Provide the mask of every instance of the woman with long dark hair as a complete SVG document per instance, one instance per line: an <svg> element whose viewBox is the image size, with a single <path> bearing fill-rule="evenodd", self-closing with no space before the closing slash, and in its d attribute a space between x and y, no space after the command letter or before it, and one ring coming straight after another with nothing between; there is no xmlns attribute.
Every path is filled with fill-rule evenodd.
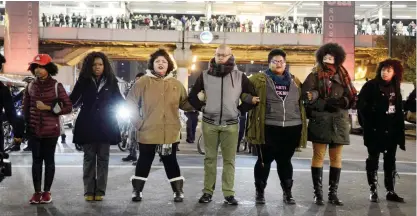
<svg viewBox="0 0 417 216"><path fill-rule="evenodd" d="M79 77L70 96L71 100L74 104L81 104L81 108L75 124L73 142L82 145L84 150L83 174L84 188L85 201L101 201L105 195L107 183L110 145L115 144L121 141L120 132L116 116L117 106L124 101L108 58L103 52L91 52L84 60Z"/></svg>
<svg viewBox="0 0 417 216"><path fill-rule="evenodd" d="M62 84L59 83L51 77L58 73L58 67L52 62L52 58L46 54L38 54L30 64L28 69L36 78L33 82L29 83L24 93L23 107L23 111L25 118L27 127L27 131L32 150L32 175L35 192L30 200L30 204L48 203L52 202L52 198L50 190L53 182L55 171L55 151L58 138L60 135L60 125L59 116L70 113L72 109L72 104ZM41 191L42 177L42 169L43 161L45 165L44 192Z"/></svg>
<svg viewBox="0 0 417 216"><path fill-rule="evenodd" d="M308 140L313 143L313 154L311 168L312 177L314 189L314 202L318 205L324 205L322 187L323 163L327 148L329 148L330 164L328 202L337 205L343 205L343 202L339 199L337 195L342 165L342 153L343 145L350 145L350 140L349 135L350 131L349 122L348 109L353 106L356 101L357 92L351 81L348 71L343 66L346 57L346 53L341 46L335 43L328 43L319 48L316 53L316 65L306 79L302 88L306 97L305 104L307 116L309 118L308 129Z"/></svg>
<svg viewBox="0 0 417 216"><path fill-rule="evenodd" d="M174 193L174 202L182 202L184 197L183 190L184 177L180 174L180 168L177 161L176 154L177 149L180 139L180 132L181 126L179 113L179 109L186 111L190 111L194 108L188 103L186 90L182 83L174 77L175 68L175 64L166 50L160 49L151 54L146 75L142 76L135 84L127 96L127 101L133 113L133 121L136 127L137 133L137 140L139 143L139 158L136 166L135 175L131 177L133 189L132 201L142 201L142 191L146 182L156 153L158 153L164 165L166 173Z"/></svg>
<svg viewBox="0 0 417 216"><path fill-rule="evenodd" d="M394 192L396 169L396 157L397 145L405 152L405 147L404 116L402 108L402 99L400 87L404 70L399 60L393 59L387 59L379 63L375 78L367 82L361 90L358 100L358 108L361 126L364 128L364 143L368 151L368 157L366 161L367 178L370 189L370 201L375 202L379 202L377 190L378 181L377 174L380 154L384 153L384 182L387 192L386 199L390 201L401 202L405 200Z"/></svg>

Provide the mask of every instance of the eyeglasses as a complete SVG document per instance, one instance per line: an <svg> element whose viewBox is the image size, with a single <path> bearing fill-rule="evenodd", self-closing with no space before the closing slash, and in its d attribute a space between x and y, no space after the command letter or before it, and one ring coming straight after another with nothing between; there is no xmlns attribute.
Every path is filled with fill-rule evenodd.
<svg viewBox="0 0 417 216"><path fill-rule="evenodd" d="M281 64L281 65L286 63L286 62L282 60L278 61L276 60L272 60L271 63L274 64Z"/></svg>
<svg viewBox="0 0 417 216"><path fill-rule="evenodd" d="M232 54L220 54L216 53L215 56L219 58L225 58L231 55Z"/></svg>

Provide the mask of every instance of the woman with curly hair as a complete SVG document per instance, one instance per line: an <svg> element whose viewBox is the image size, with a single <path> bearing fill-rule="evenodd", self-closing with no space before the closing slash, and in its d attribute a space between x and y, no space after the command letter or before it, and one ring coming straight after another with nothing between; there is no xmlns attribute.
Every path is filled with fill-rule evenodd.
<svg viewBox="0 0 417 216"><path fill-rule="evenodd" d="M403 68L400 61L395 59L387 59L379 63L375 78L367 82L361 90L358 99L358 109L361 125L364 129L364 143L368 151L368 157L366 161L367 178L370 189L370 201L375 202L379 202L377 190L377 175L380 153L384 153L384 181L387 192L386 199L390 201L400 202L404 202L404 199L396 194L394 190L396 170L396 158L397 144L401 149L405 151L404 115L402 109L402 99L400 86L403 74Z"/></svg>
<svg viewBox="0 0 417 216"><path fill-rule="evenodd" d="M127 101L131 110L133 111L133 121L137 130L137 139L139 143L139 158L136 166L135 175L130 178L133 186L132 201L142 201L142 191L147 180L155 154L158 153L164 165L166 173L174 193L174 202L182 202L184 197L183 192L183 187L184 177L181 175L176 156L176 152L179 142L181 125L179 114L179 109L186 111L190 111L194 109L188 102L186 90L182 83L174 77L175 69L175 63L171 58L165 49L159 49L151 54L146 74L139 79L134 85L127 96Z"/></svg>
<svg viewBox="0 0 417 216"><path fill-rule="evenodd" d="M349 124L348 110L355 102L357 93L352 83L348 72L342 65L346 58L346 54L342 47L335 43L328 43L319 48L316 53L316 65L306 79L302 88L306 98L305 103L307 115L309 119L308 130L308 140L313 143L313 154L311 170L314 189L314 202L318 205L324 205L322 187L323 162L327 147L329 147L330 165L328 202L337 205L343 205L343 202L338 198L337 194L342 164L342 147L350 143L349 136L350 129Z"/></svg>
<svg viewBox="0 0 417 216"><path fill-rule="evenodd" d="M32 150L32 175L35 192L30 200L30 204L48 203L52 202L52 198L50 190L53 182L55 171L55 151L58 138L60 135L60 124L59 116L72 112L72 104L62 84L59 83L51 77L58 73L58 67L52 62L52 58L46 54L38 54L30 64L28 69L37 78L28 85L24 93L23 106L23 111L27 127L26 131L28 135ZM41 191L42 177L42 166L44 161L45 164L44 192Z"/></svg>
<svg viewBox="0 0 417 216"><path fill-rule="evenodd" d="M124 101L108 58L103 52L91 52L84 60L79 77L70 96L71 100L74 104L81 104L81 108L75 124L73 142L82 145L84 150L83 174L84 188L84 196L86 201L102 201L106 191L108 171L110 145L121 142L120 132L116 116L116 107Z"/></svg>

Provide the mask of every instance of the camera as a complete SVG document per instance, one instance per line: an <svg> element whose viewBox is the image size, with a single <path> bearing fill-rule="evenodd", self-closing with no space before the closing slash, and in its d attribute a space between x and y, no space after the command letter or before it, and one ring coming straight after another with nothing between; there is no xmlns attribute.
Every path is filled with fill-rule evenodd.
<svg viewBox="0 0 417 216"><path fill-rule="evenodd" d="M6 177L10 177L12 174L12 166L10 161L8 160L9 156L7 153L4 153L0 152L0 183Z"/></svg>

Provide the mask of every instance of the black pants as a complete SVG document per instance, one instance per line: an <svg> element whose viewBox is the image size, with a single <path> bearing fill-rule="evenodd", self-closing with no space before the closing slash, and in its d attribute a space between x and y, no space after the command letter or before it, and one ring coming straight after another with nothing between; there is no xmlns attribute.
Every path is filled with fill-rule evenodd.
<svg viewBox="0 0 417 216"><path fill-rule="evenodd" d="M269 176L270 171L271 163L275 160L277 164L277 169L278 175L281 181L282 182L289 179L292 179L293 173L293 169L291 159L294 153L296 148L299 144L302 129L302 125L293 126L287 127L273 126L269 125L265 125L265 145L258 145L258 159L255 165L254 172L255 181L262 181L266 183ZM262 161L265 164L262 167Z"/></svg>
<svg viewBox="0 0 417 216"><path fill-rule="evenodd" d="M150 172L151 167L155 156L156 150L157 145L151 144L139 144L139 158L137 163L135 172L135 176L140 177L147 178ZM164 165L165 171L168 179L176 178L181 176L179 167L176 156L176 151L178 144L173 144L172 151L171 155L160 156Z"/></svg>
<svg viewBox="0 0 417 216"><path fill-rule="evenodd" d="M237 143L238 149L239 149L241 141L243 138L246 127L246 115L244 115L239 117L239 128L238 141L238 145Z"/></svg>
<svg viewBox="0 0 417 216"><path fill-rule="evenodd" d="M188 119L186 123L187 123L186 129L187 133L187 141L194 142L195 140L196 129L198 122L198 117L199 113L197 112L186 112L185 115L186 115Z"/></svg>
<svg viewBox="0 0 417 216"><path fill-rule="evenodd" d="M59 137L49 138L37 138L33 137L29 142L33 143L32 144L32 160L33 158L32 167L32 175L35 192L41 192L42 174L42 170L43 162L45 162L45 170L44 187L44 191L50 191L53 182L55 171L55 159L54 161L55 155L56 144Z"/></svg>
<svg viewBox="0 0 417 216"><path fill-rule="evenodd" d="M396 163L396 157L397 145L394 143L390 144L383 153L384 157L383 158L384 162L383 167L384 167L384 171L391 172L396 170L396 166L395 161ZM376 148L368 147L368 157L366 161L366 170L369 171L374 171L378 170L379 166L379 158L381 153L380 149Z"/></svg>

